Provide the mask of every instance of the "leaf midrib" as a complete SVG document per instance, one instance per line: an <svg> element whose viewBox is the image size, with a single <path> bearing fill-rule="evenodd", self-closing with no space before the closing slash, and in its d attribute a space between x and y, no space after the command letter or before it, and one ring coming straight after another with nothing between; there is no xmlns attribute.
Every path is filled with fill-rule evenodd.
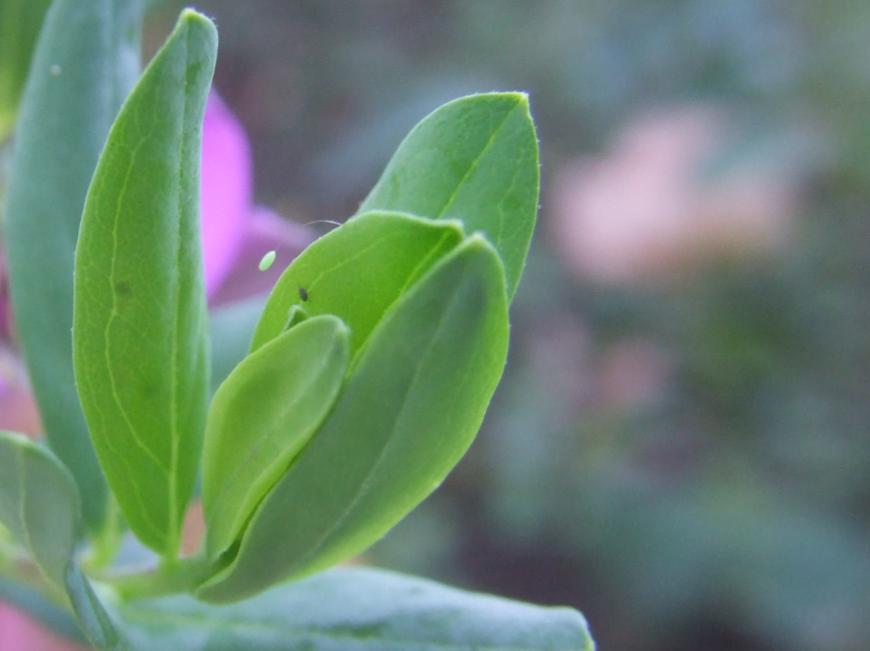
<svg viewBox="0 0 870 651"><path fill-rule="evenodd" d="M178 469L181 437L178 419L178 360L181 306L181 283L183 244L181 234L181 223L184 218L183 209L183 193L185 156L187 149L187 139L184 132L188 123L188 95L190 60L190 45L191 29L186 25L184 43L184 87L182 91L181 130L178 175L178 187L176 205L178 215L175 231L175 261L172 287L174 308L174 324L171 347L170 424L170 466L168 496L169 503L167 532L169 537L168 545L170 554L175 554L179 543L179 534L177 527L180 519L177 493Z"/></svg>
<svg viewBox="0 0 870 651"><path fill-rule="evenodd" d="M212 507L206 517L206 522L210 521L210 516L219 505L223 497L236 481L243 470L249 470L247 463L260 451L267 441L272 440L278 436L274 433L280 429L280 421L286 418L304 398L310 389L321 379L323 373L330 363L331 359L325 354L316 372L310 372L302 389L291 402L287 404L273 420L269 427L264 429L267 433L259 437L252 445L244 459L228 479L224 482L219 494L215 497ZM275 466L285 465L288 469L293 462L304 450L321 424L328 418L329 410L317 422L305 431L311 433L303 441L293 456L287 459L279 459L275 462ZM267 486L251 510L254 514L263 500L281 480L280 473L277 478ZM231 538L230 547L233 540L244 535L244 525L232 527L237 535ZM224 553L228 546L224 546L217 555ZM246 490L245 497L250 496L252 490ZM332 342L330 352L334 350L334 342ZM250 489L254 484L248 484Z"/></svg>
<svg viewBox="0 0 870 651"><path fill-rule="evenodd" d="M295 565L300 566L318 553L333 534L340 529L357 505L365 496L368 492L372 483L371 478L375 473L382 463L388 450L394 443L395 426L405 412L407 404L407 397L418 382L421 370L449 316L452 315L460 293L460 286L455 286L449 302L443 312L427 346L424 354L420 355L411 380L403 394L401 402L402 406L397 412L390 427L391 434L380 450L376 459L360 482L354 497L340 515L318 540L313 548L296 560ZM381 320L379 325L392 315L392 311Z"/></svg>
<svg viewBox="0 0 870 651"><path fill-rule="evenodd" d="M470 164L464 175L457 183L453 191L446 201L444 205L435 216L435 220L443 217L457 199L460 192L476 171L484 157L485 157L497 139L498 135L516 110L522 106L522 102L518 99L514 99L514 105L505 114L503 118L493 130L480 152Z"/></svg>

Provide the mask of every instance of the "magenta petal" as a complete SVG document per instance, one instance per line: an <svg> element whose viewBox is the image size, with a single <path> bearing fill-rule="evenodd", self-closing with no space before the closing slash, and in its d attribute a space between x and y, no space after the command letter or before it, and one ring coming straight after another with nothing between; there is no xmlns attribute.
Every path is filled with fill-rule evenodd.
<svg viewBox="0 0 870 651"><path fill-rule="evenodd" d="M213 304L227 303L270 291L272 287L288 264L314 239L314 234L310 229L292 222L263 207L256 207L247 220L247 228L242 245L230 275L223 284L218 294L213 297ZM276 250L276 261L268 271L263 272L259 270L258 265L264 254L272 250Z"/></svg>
<svg viewBox="0 0 870 651"><path fill-rule="evenodd" d="M214 295L226 278L240 249L251 204L252 164L249 144L243 127L215 92L211 92L204 117L201 177L201 226L206 286L209 297Z"/></svg>
<svg viewBox="0 0 870 651"><path fill-rule="evenodd" d="M20 361L13 352L4 346L0 344L0 430L10 430L32 435L36 435L41 431L41 427L37 407L27 384L27 379Z"/></svg>
<svg viewBox="0 0 870 651"><path fill-rule="evenodd" d="M8 285L6 273L4 256L0 250L0 342L9 338L11 330L11 318L10 299L8 291Z"/></svg>
<svg viewBox="0 0 870 651"><path fill-rule="evenodd" d="M21 387L8 384L5 378L0 378L0 430L14 431L35 437L39 435L41 428L38 412L32 395ZM1 644L0 649L5 649Z"/></svg>

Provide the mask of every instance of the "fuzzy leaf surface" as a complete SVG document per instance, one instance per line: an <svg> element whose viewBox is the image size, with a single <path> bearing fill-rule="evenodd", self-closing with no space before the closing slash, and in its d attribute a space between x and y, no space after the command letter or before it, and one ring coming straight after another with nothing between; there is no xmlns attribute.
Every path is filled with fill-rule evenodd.
<svg viewBox="0 0 870 651"><path fill-rule="evenodd" d="M209 381L206 307L199 238L198 198L202 121L216 56L217 36L213 24L198 13L186 10L128 98L112 128L87 197L76 255L73 332L75 372L81 400L100 462L130 527L144 543L165 556L174 554L178 547L179 527L196 477L205 420Z"/></svg>
<svg viewBox="0 0 870 651"><path fill-rule="evenodd" d="M274 651L593 651L594 645L583 616L570 608L546 608L492 596L466 592L425 580L369 568L337 568L309 578L278 587L241 603L214 607L186 597L137 602L121 607L118 617L136 650L173 649L180 651L235 651L241 648Z"/></svg>
<svg viewBox="0 0 870 651"><path fill-rule="evenodd" d="M521 276L536 219L540 183L537 138L526 95L522 93L491 93L464 97L445 104L420 122L406 137L388 164L381 178L360 207L360 211L377 210L399 210L435 219L452 218L460 220L468 233L482 231L497 249L505 267L509 295L513 296Z"/></svg>

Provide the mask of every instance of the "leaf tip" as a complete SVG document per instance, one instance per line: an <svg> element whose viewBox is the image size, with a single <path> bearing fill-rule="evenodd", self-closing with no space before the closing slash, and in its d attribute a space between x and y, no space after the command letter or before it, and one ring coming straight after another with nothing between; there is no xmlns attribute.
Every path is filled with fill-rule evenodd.
<svg viewBox="0 0 870 651"><path fill-rule="evenodd" d="M351 334L350 326L341 318L339 316L331 314L325 314L316 318L331 325L333 335L337 340L345 341L349 339Z"/></svg>
<svg viewBox="0 0 870 651"><path fill-rule="evenodd" d="M468 236L462 246L465 248L474 249L482 249L494 251L494 248L492 244L486 236L484 232L480 231L476 231L469 236Z"/></svg>
<svg viewBox="0 0 870 651"><path fill-rule="evenodd" d="M207 16L191 8L186 8L180 13L175 31L185 30L200 31L206 35L207 39L212 40L217 40L217 29L213 21Z"/></svg>
<svg viewBox="0 0 870 651"><path fill-rule="evenodd" d="M497 93L511 102L514 108L521 110L523 114L531 120L531 114L529 94L525 91L510 91L512 92Z"/></svg>
<svg viewBox="0 0 870 651"><path fill-rule="evenodd" d="M529 104L529 96L528 92L524 91L513 91L505 93L505 95L513 98L519 105L528 106Z"/></svg>
<svg viewBox="0 0 870 651"><path fill-rule="evenodd" d="M452 228L454 232L458 234L460 237L464 237L465 233L465 227L464 223L461 219L451 218L443 218L438 221L446 227Z"/></svg>
<svg viewBox="0 0 870 651"><path fill-rule="evenodd" d="M209 26L214 27L214 25L210 18L196 10L188 7L182 10L179 16L179 23L187 25L190 24L197 24L201 26Z"/></svg>

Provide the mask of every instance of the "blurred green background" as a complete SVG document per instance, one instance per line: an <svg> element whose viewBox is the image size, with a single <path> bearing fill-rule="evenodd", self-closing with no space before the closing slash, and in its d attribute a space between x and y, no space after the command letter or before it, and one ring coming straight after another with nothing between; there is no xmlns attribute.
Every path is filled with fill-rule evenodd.
<svg viewBox="0 0 870 651"><path fill-rule="evenodd" d="M514 305L512 349L507 374L475 447L441 489L369 553L365 560L478 589L583 609L602 649L659 650L866 649L870 638L870 336L870 62L870 3L864 1L644 0L426 0L350 2L339 0L203 0L196 6L217 19L222 44L215 85L249 130L255 158L257 198L292 220L341 219L353 212L408 128L442 101L476 90L528 90L540 132L544 181L540 222L525 278ZM153 50L171 26L180 5L169 1L151 18L146 46Z"/></svg>

